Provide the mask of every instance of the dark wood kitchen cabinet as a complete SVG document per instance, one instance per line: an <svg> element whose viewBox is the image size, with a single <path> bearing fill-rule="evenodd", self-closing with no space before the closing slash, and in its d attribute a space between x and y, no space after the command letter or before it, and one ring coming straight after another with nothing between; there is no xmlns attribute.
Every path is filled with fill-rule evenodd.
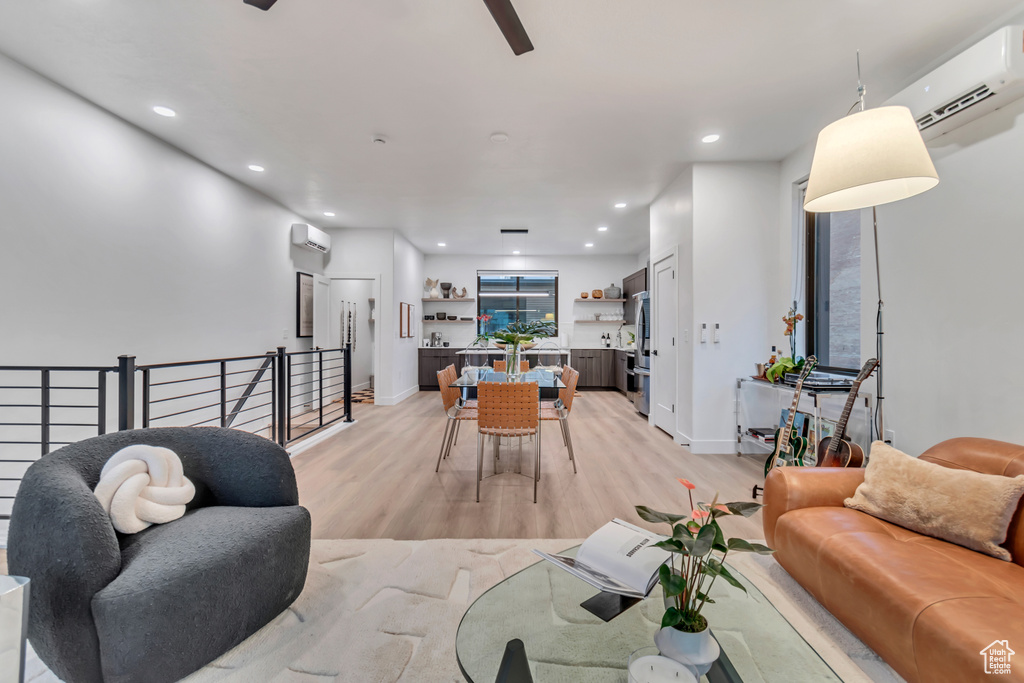
<svg viewBox="0 0 1024 683"><path fill-rule="evenodd" d="M571 364L580 374L577 386L585 388L612 388L615 384L614 375L615 355L616 351L612 349L574 349L571 356Z"/></svg>
<svg viewBox="0 0 1024 683"><path fill-rule="evenodd" d="M623 393L627 393L629 388L628 383L628 369L630 357L630 352L623 350L614 350L614 387Z"/></svg>
<svg viewBox="0 0 1024 683"><path fill-rule="evenodd" d="M648 289L647 278L647 268L643 268L624 279L622 287L623 292L622 296L627 300L624 305L624 317L626 324L633 325L636 323L635 316L635 307L632 299L633 295Z"/></svg>
<svg viewBox="0 0 1024 683"><path fill-rule="evenodd" d="M458 349L452 348L419 348L419 384L420 390L438 390L439 386L437 378L437 372L451 364L458 366L456 353Z"/></svg>

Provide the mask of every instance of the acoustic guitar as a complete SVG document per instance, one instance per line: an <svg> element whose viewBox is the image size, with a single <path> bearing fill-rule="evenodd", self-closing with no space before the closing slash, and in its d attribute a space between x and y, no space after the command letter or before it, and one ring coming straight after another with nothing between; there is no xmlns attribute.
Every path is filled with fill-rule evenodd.
<svg viewBox="0 0 1024 683"><path fill-rule="evenodd" d="M865 362L859 374L852 384L849 395L834 435L821 439L817 449L817 467L862 467L864 460L863 448L846 437L846 431L850 415L861 385L873 372L879 364L878 359L872 358Z"/></svg>
<svg viewBox="0 0 1024 683"><path fill-rule="evenodd" d="M775 432L775 445L773 453L767 458L764 468L765 477L774 467L792 464L803 465L808 446L808 441L805 437L794 435L793 427L804 382L817 365L817 358L812 355L806 359L800 375L795 387L793 399L785 426Z"/></svg>

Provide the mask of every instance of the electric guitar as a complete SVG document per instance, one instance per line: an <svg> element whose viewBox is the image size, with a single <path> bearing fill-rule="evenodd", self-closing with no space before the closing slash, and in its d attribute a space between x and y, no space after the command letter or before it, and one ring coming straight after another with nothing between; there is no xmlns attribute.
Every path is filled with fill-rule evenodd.
<svg viewBox="0 0 1024 683"><path fill-rule="evenodd" d="M812 355L806 359L794 391L794 395L785 427L775 431L775 445L773 453L767 458L764 468L765 477L775 467L790 464L803 465L808 446L808 441L805 437L793 435L793 427L804 382L817 365L817 358Z"/></svg>
<svg viewBox="0 0 1024 683"><path fill-rule="evenodd" d="M864 455L862 447L846 438L846 429L850 415L861 385L873 372L879 364L878 359L872 358L865 362L860 372L853 383L846 403L834 435L821 439L817 449L817 467L862 467L864 460Z"/></svg>

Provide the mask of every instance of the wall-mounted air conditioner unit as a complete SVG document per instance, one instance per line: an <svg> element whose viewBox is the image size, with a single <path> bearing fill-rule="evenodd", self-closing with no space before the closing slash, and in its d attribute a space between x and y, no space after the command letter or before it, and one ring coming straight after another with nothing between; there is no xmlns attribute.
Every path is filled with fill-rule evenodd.
<svg viewBox="0 0 1024 683"><path fill-rule="evenodd" d="M1024 26L1006 26L950 60L887 101L885 105L902 105L910 108L924 139L932 139L1024 96Z"/></svg>
<svg viewBox="0 0 1024 683"><path fill-rule="evenodd" d="M292 224L292 243L296 245L305 247L318 252L325 253L329 252L331 245L331 238L327 233L307 224Z"/></svg>

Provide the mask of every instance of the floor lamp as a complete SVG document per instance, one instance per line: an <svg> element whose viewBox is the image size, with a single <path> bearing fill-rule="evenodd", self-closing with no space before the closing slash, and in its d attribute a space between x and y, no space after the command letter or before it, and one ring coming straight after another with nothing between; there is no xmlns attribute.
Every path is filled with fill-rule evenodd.
<svg viewBox="0 0 1024 683"><path fill-rule="evenodd" d="M883 311L876 207L922 193L936 186L939 179L915 120L907 107L890 106L864 110L864 87L859 85L859 110L825 127L818 136L809 177L804 206L805 211L820 213L872 208L878 297L878 310L876 319L878 368L877 372L876 423L879 438L884 441L883 390Z"/></svg>

